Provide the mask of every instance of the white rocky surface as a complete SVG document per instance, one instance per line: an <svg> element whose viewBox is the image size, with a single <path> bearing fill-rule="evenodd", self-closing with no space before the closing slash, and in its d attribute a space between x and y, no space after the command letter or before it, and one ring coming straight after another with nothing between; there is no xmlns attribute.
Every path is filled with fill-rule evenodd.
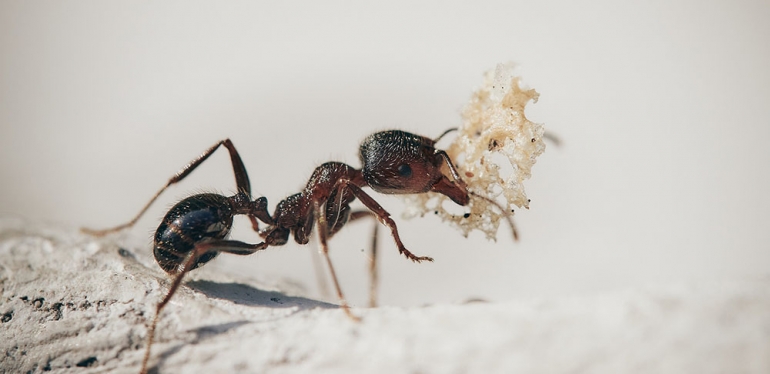
<svg viewBox="0 0 770 374"><path fill-rule="evenodd" d="M285 293L250 280L236 279L204 269L197 270L167 308L160 322L150 364L151 372L174 373L216 372L273 373L327 372L358 373L652 373L770 373L770 280L671 286L586 297L443 305L408 308L353 309L363 322L353 323L337 306ZM150 259L148 247L121 247L121 237L98 240L82 235L75 229L7 219L0 221L0 316L0 372L34 373L47 371L76 373L137 372L143 353L147 319L170 282Z"/></svg>

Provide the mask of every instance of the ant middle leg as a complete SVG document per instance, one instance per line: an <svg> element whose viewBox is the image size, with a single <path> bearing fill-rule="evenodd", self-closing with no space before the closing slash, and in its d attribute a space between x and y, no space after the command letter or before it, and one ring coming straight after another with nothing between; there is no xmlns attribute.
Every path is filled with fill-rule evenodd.
<svg viewBox="0 0 770 374"><path fill-rule="evenodd" d="M250 182L244 165L235 147L230 139L224 139L211 147L184 167L171 178L150 200L140 211L135 217L128 222L114 227L100 230L87 228L81 228L81 231L90 235L99 237L131 227L135 224L166 189L172 185L181 181L201 164L221 146L226 147L230 155L238 191L250 196ZM252 217L252 225L258 232L258 222Z"/></svg>
<svg viewBox="0 0 770 374"><path fill-rule="evenodd" d="M147 373L147 365L150 357L151 349L154 339L154 334L162 311L179 288L185 275L194 268L198 260L203 256L209 253L216 252L221 252L239 255L250 255L269 246L264 242L253 244L231 240L217 240L199 244L190 253L185 260L181 269L174 277L171 285L165 297L157 304L156 308L155 315L148 329L145 354L142 363L141 374Z"/></svg>
<svg viewBox="0 0 770 374"><path fill-rule="evenodd" d="M377 301L378 293L378 283L379 281L377 263L378 234L379 228L379 224L375 220L372 233L372 240L370 244L369 270L370 276L370 280L369 307L376 307L378 303ZM352 212L349 219L349 222L357 220L361 218L371 218L376 219L377 217L372 211L364 210Z"/></svg>
<svg viewBox="0 0 770 374"><path fill-rule="evenodd" d="M358 210L351 213L348 223L364 218L371 218L375 219L372 226L372 240L369 247L369 308L377 307L377 299L379 280L377 268L377 241L379 230L379 222L376 221L377 215L368 210ZM315 254L313 254L313 266L318 279L319 288L324 296L328 296L328 290L325 277Z"/></svg>
<svg viewBox="0 0 770 374"><path fill-rule="evenodd" d="M334 235L343 225L362 218L377 218L376 214L370 210L361 210L350 212L349 204L355 196L349 188L350 183L343 180L334 187L334 191L326 202L324 220L326 220L328 229L327 233L327 237ZM371 253L369 257L370 286L369 301L369 306L374 308L377 304L377 287L378 283L377 264L376 258L377 252L378 223L375 219L373 228L372 241L370 247Z"/></svg>
<svg viewBox="0 0 770 374"><path fill-rule="evenodd" d="M348 317L355 321L360 321L360 317L353 315L347 302L345 299L338 280L328 252L328 224L325 216L321 208L319 201L315 200L313 203L314 212L321 251L324 256L338 296L340 300L341 306Z"/></svg>

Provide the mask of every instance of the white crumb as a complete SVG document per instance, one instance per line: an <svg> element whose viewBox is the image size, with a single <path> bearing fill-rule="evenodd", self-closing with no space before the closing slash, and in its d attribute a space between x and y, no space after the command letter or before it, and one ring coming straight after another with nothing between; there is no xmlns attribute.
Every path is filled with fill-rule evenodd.
<svg viewBox="0 0 770 374"><path fill-rule="evenodd" d="M462 114L463 122L454 140L446 150L471 192L497 201L506 210L502 211L485 199L472 195L465 213L458 214L454 209L447 209L449 199L444 195L433 193L405 196L408 206L403 216L410 218L432 212L460 229L466 237L474 229L484 232L488 238L495 239L501 219L511 214L513 207L529 208L529 202L522 182L531 177L531 170L537 158L545 149L543 125L528 120L524 112L529 101L536 102L539 95L534 89L529 89L524 86L515 63L499 64L496 69L485 74L483 85L474 92ZM500 159L507 159L511 166L500 165Z"/></svg>

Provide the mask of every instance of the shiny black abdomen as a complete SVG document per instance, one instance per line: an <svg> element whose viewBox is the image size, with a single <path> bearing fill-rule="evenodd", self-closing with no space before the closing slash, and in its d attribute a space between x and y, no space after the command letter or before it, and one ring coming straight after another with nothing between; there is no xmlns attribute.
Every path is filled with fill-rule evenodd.
<svg viewBox="0 0 770 374"><path fill-rule="evenodd" d="M155 233L154 242L154 257L163 270L170 274L175 274L195 245L213 240L226 239L231 231L233 214L231 206L225 196L207 193L191 196L177 203L166 215ZM197 268L214 258L219 253L214 252L203 255L192 268Z"/></svg>

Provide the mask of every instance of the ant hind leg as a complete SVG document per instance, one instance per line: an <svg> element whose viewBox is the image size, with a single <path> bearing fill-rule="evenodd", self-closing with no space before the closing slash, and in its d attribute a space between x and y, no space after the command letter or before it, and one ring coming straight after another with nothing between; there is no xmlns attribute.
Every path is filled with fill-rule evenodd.
<svg viewBox="0 0 770 374"><path fill-rule="evenodd" d="M81 228L81 232L90 235L98 237L104 236L133 226L166 189L172 185L181 181L201 164L221 146L227 147L230 156L238 190L250 197L250 182L244 165L236 149L230 139L225 139L212 146L199 156L184 167L171 178L150 200L133 219L126 223L110 228L100 230L88 228Z"/></svg>
<svg viewBox="0 0 770 374"><path fill-rule="evenodd" d="M181 270L175 275L171 285L163 300L158 303L156 307L155 315L148 329L146 348L140 373L143 374L147 373L147 365L150 357L151 349L154 339L155 331L162 311L179 288L184 277L194 266L200 257L208 253L215 252L223 252L238 255L250 255L269 246L264 242L256 244L251 244L243 242L230 240L219 240L198 244L190 254L182 265Z"/></svg>

